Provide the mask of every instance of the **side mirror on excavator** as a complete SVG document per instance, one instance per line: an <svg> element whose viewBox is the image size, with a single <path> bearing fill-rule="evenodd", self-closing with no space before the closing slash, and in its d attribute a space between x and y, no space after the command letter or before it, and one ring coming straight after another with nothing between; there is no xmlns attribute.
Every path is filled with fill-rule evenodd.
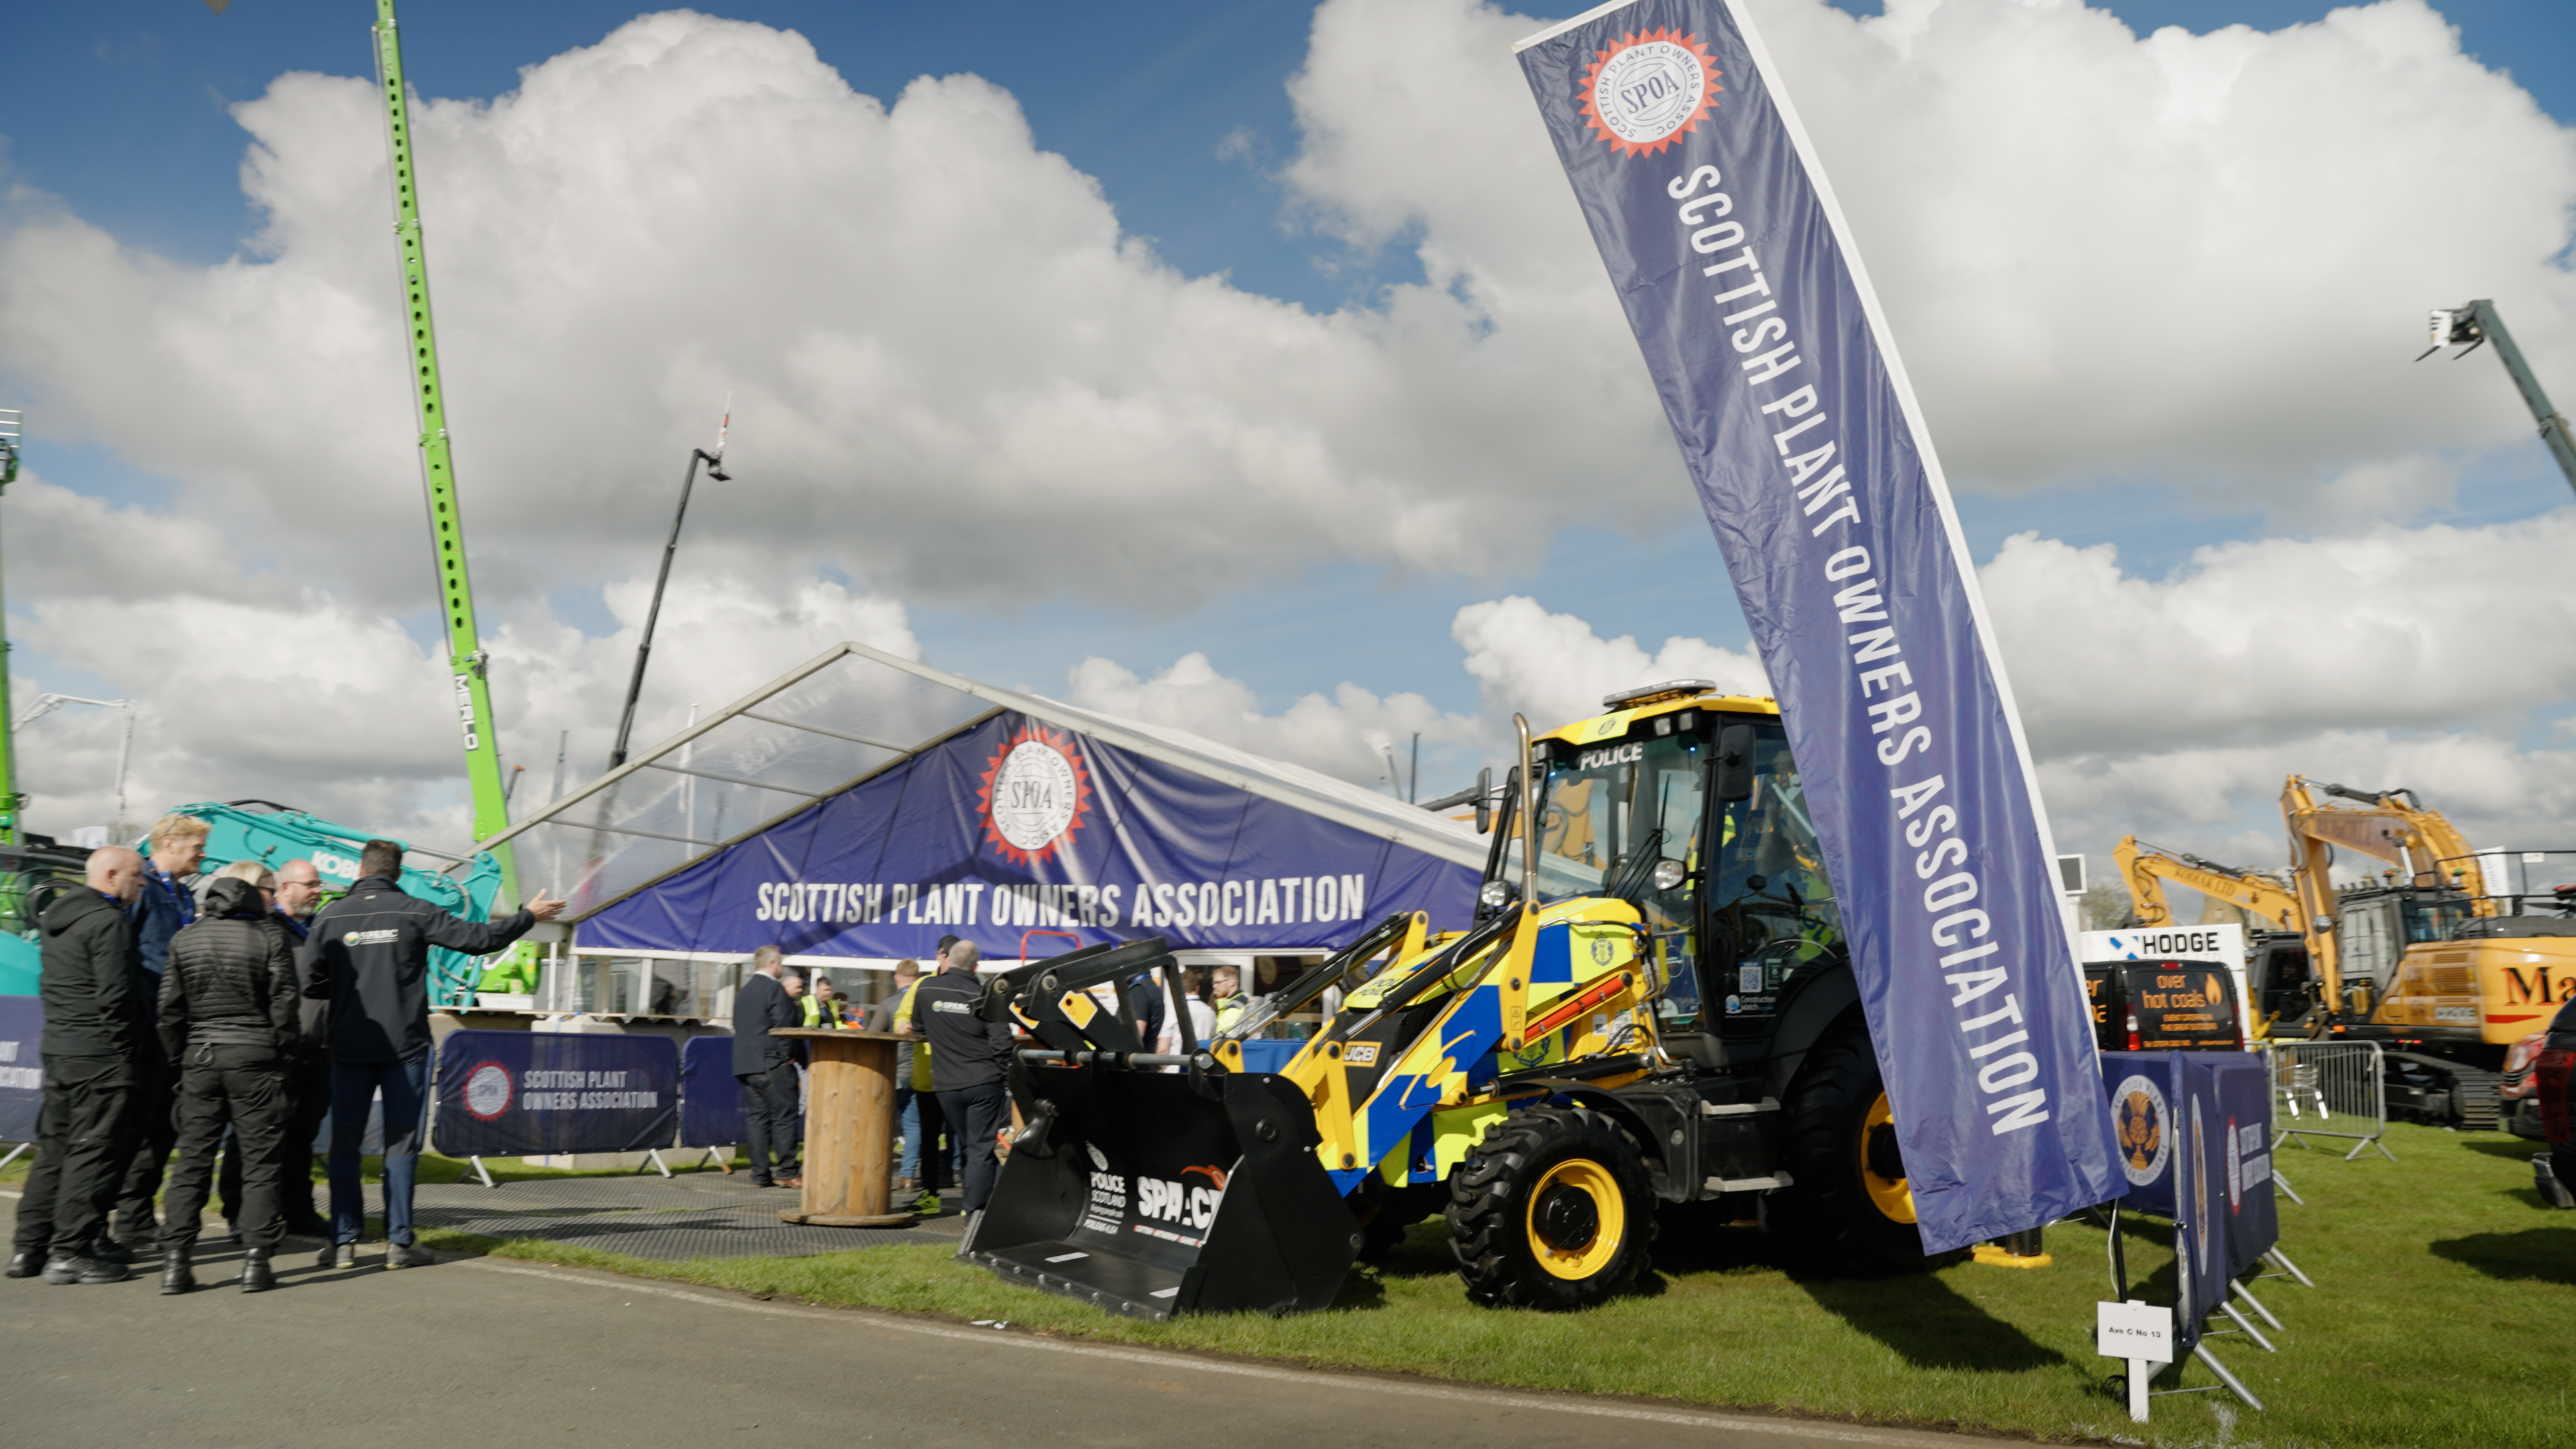
<svg viewBox="0 0 2576 1449"><path fill-rule="evenodd" d="M1491 767L1480 769L1477 779L1474 820L1477 834L1490 834L1493 824L1493 788Z"/></svg>
<svg viewBox="0 0 2576 1449"><path fill-rule="evenodd" d="M1733 725L1720 731L1716 756L1715 798L1721 802L1739 802L1752 798L1754 781L1755 729L1748 725Z"/></svg>

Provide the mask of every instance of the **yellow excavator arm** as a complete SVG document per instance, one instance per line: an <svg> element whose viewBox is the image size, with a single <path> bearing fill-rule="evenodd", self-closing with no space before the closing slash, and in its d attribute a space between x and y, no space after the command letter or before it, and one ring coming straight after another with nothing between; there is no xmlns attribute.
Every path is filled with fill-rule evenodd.
<svg viewBox="0 0 2576 1449"><path fill-rule="evenodd" d="M2410 789L2367 791L2292 775L2286 781L2281 803L2292 857L2292 876L2312 966L2322 983L2326 1002L2338 1009L2345 999L2336 928L2339 909L2329 870L2334 846L2343 846L2404 869L2413 884L2429 887L2455 886L2472 897L2471 911L2489 917L2498 909L2480 885L2461 880L2466 868L2453 864L2446 875L2442 862L2473 858L2474 849L2440 812L2424 808ZM2328 798L2356 802L2352 807L2329 804Z"/></svg>
<svg viewBox="0 0 2576 1449"><path fill-rule="evenodd" d="M2145 844L2130 834L2114 850L2115 863L2131 895L2133 912L2142 926L2160 927L2172 924L2172 912L2163 892L2168 880L2295 930L2299 928L2300 898L2274 878L2253 871L2222 865L2196 856Z"/></svg>

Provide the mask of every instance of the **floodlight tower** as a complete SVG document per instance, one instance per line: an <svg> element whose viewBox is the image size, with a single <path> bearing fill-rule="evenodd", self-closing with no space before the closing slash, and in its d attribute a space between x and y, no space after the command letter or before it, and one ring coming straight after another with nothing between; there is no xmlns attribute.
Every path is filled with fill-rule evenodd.
<svg viewBox="0 0 2576 1449"><path fill-rule="evenodd" d="M427 508L448 643L456 709L464 741L473 810L473 836L478 844L506 829L508 810L487 681L488 654L481 646L465 556L444 397L440 379L428 287L408 103L393 0L377 0L378 18L373 30L378 75L387 123L409 352ZM505 844L494 851L502 876L501 899L515 906L521 899L512 850Z"/></svg>

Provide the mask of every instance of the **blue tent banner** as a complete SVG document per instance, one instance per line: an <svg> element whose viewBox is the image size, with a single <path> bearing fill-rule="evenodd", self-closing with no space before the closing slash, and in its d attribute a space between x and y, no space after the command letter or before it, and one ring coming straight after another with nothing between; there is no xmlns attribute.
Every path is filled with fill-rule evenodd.
<svg viewBox="0 0 2576 1449"><path fill-rule="evenodd" d="M673 1041L660 1037L502 1031L461 1030L450 1033L439 1047L433 1150L448 1156L541 1155L657 1149L672 1146L679 1113L679 1054Z"/></svg>
<svg viewBox="0 0 2576 1449"><path fill-rule="evenodd" d="M26 1142L34 1140L42 1095L42 1069L40 1046L44 1018L38 996L0 996L0 1142Z"/></svg>
<svg viewBox="0 0 2576 1449"><path fill-rule="evenodd" d="M2043 1224L2117 1191L2082 977L2059 913L2053 851L2033 768L1940 467L1882 316L1803 131L1736 0L1639 0L1602 7L1521 43L1518 57L1660 395L1780 705L1837 896L1927 1250L1942 1251Z"/></svg>
<svg viewBox="0 0 2576 1449"><path fill-rule="evenodd" d="M1478 870L1016 711L1006 710L582 920L583 947L720 953L776 944L792 955L928 958L945 933L974 941L988 958L1016 958L1031 930L1068 931L1087 944L1163 935L1182 948L1333 950L1368 922L1400 909L1431 910L1435 922L1463 923L1471 913ZM1037 954L1067 950L1060 936Z"/></svg>

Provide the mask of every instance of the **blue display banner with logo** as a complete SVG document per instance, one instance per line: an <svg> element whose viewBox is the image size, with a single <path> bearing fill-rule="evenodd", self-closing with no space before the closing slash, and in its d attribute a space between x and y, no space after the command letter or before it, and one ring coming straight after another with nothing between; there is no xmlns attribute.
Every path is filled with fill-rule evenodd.
<svg viewBox="0 0 2576 1449"><path fill-rule="evenodd" d="M680 1044L680 1096L679 1145L688 1148L729 1146L749 1141L740 1095L740 1085L732 1072L732 1035L710 1035L688 1038Z"/></svg>
<svg viewBox="0 0 2576 1449"><path fill-rule="evenodd" d="M432 1149L447 1156L541 1155L657 1149L672 1146L679 1113L679 1054L672 1040L660 1037L504 1031L458 1030L440 1043L436 1084L437 1113L432 1134Z"/></svg>
<svg viewBox="0 0 2576 1449"><path fill-rule="evenodd" d="M943 934L974 941L988 959L1053 954L1086 944L1163 935L1180 948L1335 949L1365 923L1399 910L1429 910L1434 921L1463 925L1471 912L1479 871L1194 772L1007 711L618 902L581 922L585 948L743 953L773 943L791 954L929 959Z"/></svg>
<svg viewBox="0 0 2576 1449"><path fill-rule="evenodd" d="M35 1139L42 1096L42 1066L40 1047L44 1018L38 996L0 996L0 1142L29 1142Z"/></svg>
<svg viewBox="0 0 2576 1449"><path fill-rule="evenodd" d="M2205 1317L2226 1299L2230 1280L2249 1272L2278 1239L2270 1172L2269 1095L2262 1059L2242 1052L2101 1053L2101 1069L2127 1192L2119 1200L2124 1209L2166 1219L2173 1224L2178 1297L2177 1326L2183 1352L2198 1341Z"/></svg>
<svg viewBox="0 0 2576 1449"><path fill-rule="evenodd" d="M1602 8L1521 43L1522 67L1643 352L1775 690L1832 878L1908 1170L1922 1241L1935 1252L2029 1228L2113 1195L2117 1178L2101 1112L2084 986L2059 914L2053 851L2029 757L1946 487L1884 322L1807 141L1739 6L1714 0L1641 0Z"/></svg>

